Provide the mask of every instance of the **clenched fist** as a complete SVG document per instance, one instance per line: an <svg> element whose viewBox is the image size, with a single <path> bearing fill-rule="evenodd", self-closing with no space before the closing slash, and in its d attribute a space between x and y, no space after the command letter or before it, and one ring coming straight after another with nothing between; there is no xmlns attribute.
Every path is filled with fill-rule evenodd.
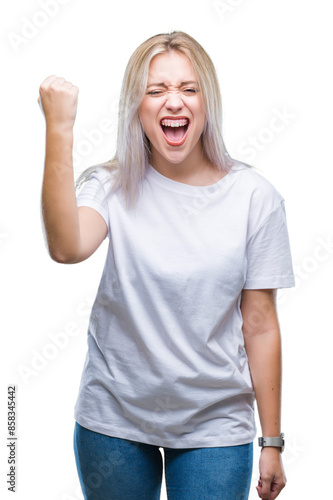
<svg viewBox="0 0 333 500"><path fill-rule="evenodd" d="M42 82L39 89L38 103L44 115L47 126L51 126L63 128L72 128L74 125L77 109L78 97L79 89L71 83L65 80L64 78L51 75Z"/></svg>

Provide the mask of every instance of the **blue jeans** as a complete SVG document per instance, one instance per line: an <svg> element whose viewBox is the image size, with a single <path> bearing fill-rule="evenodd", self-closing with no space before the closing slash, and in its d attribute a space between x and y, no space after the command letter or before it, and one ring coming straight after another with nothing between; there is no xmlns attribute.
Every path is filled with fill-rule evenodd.
<svg viewBox="0 0 333 500"><path fill-rule="evenodd" d="M162 480L163 462L159 446L146 444L108 436L88 430L76 422L74 432L74 444L75 458L82 491L86 500L159 500ZM248 499L252 473L253 453L253 442L245 445L225 447L193 448L176 449L164 447L165 465L165 478L168 500L244 500Z"/></svg>

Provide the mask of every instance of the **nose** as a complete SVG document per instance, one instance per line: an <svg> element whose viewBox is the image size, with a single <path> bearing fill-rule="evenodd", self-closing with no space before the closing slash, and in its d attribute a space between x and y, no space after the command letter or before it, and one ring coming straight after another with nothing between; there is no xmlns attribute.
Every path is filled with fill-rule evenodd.
<svg viewBox="0 0 333 500"><path fill-rule="evenodd" d="M168 91L166 95L167 95L165 106L169 109L173 111L173 112L178 111L184 106L183 102L181 98L181 95L179 91Z"/></svg>

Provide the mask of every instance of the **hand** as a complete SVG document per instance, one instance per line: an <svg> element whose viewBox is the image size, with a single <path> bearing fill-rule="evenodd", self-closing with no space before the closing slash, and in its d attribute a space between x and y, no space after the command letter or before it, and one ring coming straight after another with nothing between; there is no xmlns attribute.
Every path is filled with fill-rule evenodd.
<svg viewBox="0 0 333 500"><path fill-rule="evenodd" d="M66 81L64 78L51 75L42 82L39 91L38 103L45 118L47 126L52 126L64 128L73 128L76 116L79 88Z"/></svg>
<svg viewBox="0 0 333 500"><path fill-rule="evenodd" d="M275 500L286 484L286 479L283 467L280 450L279 448L267 447L262 449L259 463L260 477L258 484L256 488L259 496L261 499L270 500Z"/></svg>

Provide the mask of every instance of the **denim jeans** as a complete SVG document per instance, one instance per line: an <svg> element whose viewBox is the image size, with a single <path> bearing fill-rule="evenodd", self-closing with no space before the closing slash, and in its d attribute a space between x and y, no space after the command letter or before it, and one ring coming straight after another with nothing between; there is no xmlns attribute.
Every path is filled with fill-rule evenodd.
<svg viewBox="0 0 333 500"><path fill-rule="evenodd" d="M161 447L108 436L88 430L76 422L74 432L74 452L80 482L85 500L160 500L163 466ZM253 455L253 442L246 445L222 447L194 448L184 448L180 449L163 447L165 460L165 480L168 500L244 500L248 499L252 473Z"/></svg>

